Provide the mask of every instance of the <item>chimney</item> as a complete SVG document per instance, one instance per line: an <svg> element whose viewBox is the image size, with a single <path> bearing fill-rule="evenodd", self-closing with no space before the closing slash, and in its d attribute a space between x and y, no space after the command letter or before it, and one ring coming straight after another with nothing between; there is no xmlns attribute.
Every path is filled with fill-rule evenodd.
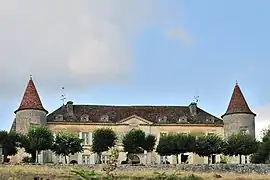
<svg viewBox="0 0 270 180"><path fill-rule="evenodd" d="M74 113L73 108L73 102L72 101L68 101L67 104L66 103L68 117L73 117Z"/></svg>
<svg viewBox="0 0 270 180"><path fill-rule="evenodd" d="M189 105L190 114L193 116L197 115L197 103L194 103L194 102Z"/></svg>

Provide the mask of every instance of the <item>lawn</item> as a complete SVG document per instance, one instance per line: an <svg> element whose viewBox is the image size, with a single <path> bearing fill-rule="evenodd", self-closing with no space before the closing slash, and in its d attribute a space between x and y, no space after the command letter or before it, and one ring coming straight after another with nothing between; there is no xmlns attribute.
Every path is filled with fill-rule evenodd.
<svg viewBox="0 0 270 180"><path fill-rule="evenodd" d="M60 167L37 165L0 165L0 180L23 179L29 179L33 180L36 177L41 177L45 180L50 179L48 180L79 179L83 179L78 176L73 171L77 172L77 174L81 174L89 177L84 179L90 179L90 177L97 179L101 179L100 177L104 177L105 173L99 170L94 171L83 169L79 169L73 166L64 166ZM204 173L182 172L176 172L172 169L165 172L156 172L147 170L141 171L123 172L117 171L113 172L114 176L119 178L113 178L116 179L148 179L148 180L152 179L159 180L163 179L167 179L174 180L172 179L193 180L204 180L202 179L211 180L217 180L215 179L224 180L270 180L270 175L248 174L222 173L218 174L212 173Z"/></svg>

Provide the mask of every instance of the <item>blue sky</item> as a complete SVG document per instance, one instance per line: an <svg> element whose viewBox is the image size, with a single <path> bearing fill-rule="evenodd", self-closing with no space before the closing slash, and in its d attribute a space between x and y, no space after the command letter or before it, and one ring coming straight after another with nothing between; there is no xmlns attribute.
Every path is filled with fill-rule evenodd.
<svg viewBox="0 0 270 180"><path fill-rule="evenodd" d="M234 86L237 80L251 108L260 112L260 108L268 107L270 103L270 87L268 81L269 58L270 26L268 22L270 2L265 0L255 2L246 0L230 1L221 0L217 1L211 0L189 0L183 1L172 0L168 1L157 1L155 7L163 12L155 21L139 25L143 26L138 33L127 32L126 41L130 47L131 65L123 80L119 82L104 82L87 85L82 91L71 91L72 87L67 85L65 92L68 100L72 100L76 104L129 104L188 105L198 95L200 96L199 107L219 117L225 112ZM13 94L11 100L4 100L0 105L2 112L2 118L1 129L8 129L13 119L13 112L18 105L29 77L24 74L21 79L18 95ZM46 110L52 111L61 105L60 96L60 90L49 91L43 86L44 78L38 78L37 72L33 76ZM175 32L173 37L169 35L171 31ZM259 119L269 125L265 119ZM139 15L139 11L131 16Z"/></svg>

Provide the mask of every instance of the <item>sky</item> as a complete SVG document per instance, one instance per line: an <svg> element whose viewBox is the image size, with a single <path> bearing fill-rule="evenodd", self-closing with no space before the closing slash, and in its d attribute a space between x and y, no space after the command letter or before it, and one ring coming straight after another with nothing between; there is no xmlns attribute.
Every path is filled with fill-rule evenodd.
<svg viewBox="0 0 270 180"><path fill-rule="evenodd" d="M203 0L95 0L43 0L39 1L31 0L0 0L0 95L1 120L0 129L9 129L15 116L14 111L19 105L30 75L32 75L45 108L50 112L62 105L60 98L62 93L75 104L153 105L187 105L193 101L195 96L199 96L198 106L219 118L226 111L234 86L237 81L250 107L256 114L256 128L257 134L270 124L270 85L267 74L269 70L270 46L270 26L268 22L270 1L262 0L257 2L249 0ZM61 87L65 88L63 93Z"/></svg>

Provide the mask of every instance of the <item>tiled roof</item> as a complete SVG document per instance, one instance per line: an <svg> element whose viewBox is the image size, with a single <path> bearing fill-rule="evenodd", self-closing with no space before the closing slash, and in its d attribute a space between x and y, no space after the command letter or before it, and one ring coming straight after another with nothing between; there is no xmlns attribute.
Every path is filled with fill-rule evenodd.
<svg viewBox="0 0 270 180"><path fill-rule="evenodd" d="M229 105L226 112L222 117L226 115L238 113L243 113L257 115L251 111L248 105L240 88L237 82L236 84L233 91L231 99L229 103Z"/></svg>
<svg viewBox="0 0 270 180"><path fill-rule="evenodd" d="M42 104L39 96L33 81L31 77L28 83L22 99L21 103L19 107L15 112L15 113L20 110L27 109L31 109L42 110L47 112L44 108Z"/></svg>
<svg viewBox="0 0 270 180"><path fill-rule="evenodd" d="M212 123L219 124L223 124L222 120L208 113L197 107L197 115L193 115L190 113L189 106L121 106L99 105L73 105L73 110L74 114L73 117L69 117L67 113L67 105L64 105L53 112L47 116L47 122L55 122L59 121L55 118L59 115L64 116L62 121L75 122L80 122L82 116L88 115L89 119L90 120L86 122L99 123L99 122L106 123L116 123L120 121L133 115L136 115L146 120L150 121L154 123L159 123L158 119L161 118L166 117L166 122L162 121L162 123L179 123L179 118L187 118L188 123L197 124ZM105 115L109 116L108 117L109 121L102 121L101 117Z"/></svg>

